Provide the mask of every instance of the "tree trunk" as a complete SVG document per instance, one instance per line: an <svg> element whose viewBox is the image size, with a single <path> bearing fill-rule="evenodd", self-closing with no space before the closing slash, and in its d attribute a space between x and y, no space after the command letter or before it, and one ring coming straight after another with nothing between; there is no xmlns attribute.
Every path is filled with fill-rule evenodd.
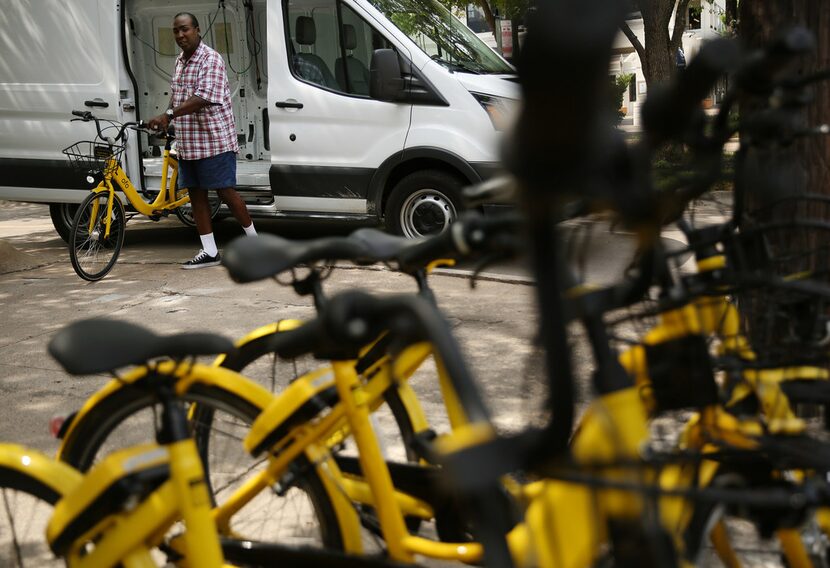
<svg viewBox="0 0 830 568"><path fill-rule="evenodd" d="M780 198L810 194L830 194L830 144L826 136L799 137L793 144L768 144L764 147L741 148L736 166L740 190L736 196L736 206L745 208L741 224L746 235L749 227L772 222L796 223L781 231L763 230L765 249L780 261L770 265L774 274L785 276L795 273L810 274L812 279L824 279L827 285L829 256L826 249L830 234L805 225L809 221L830 221L830 207L816 201L797 200L781 203ZM782 357L790 356L787 347L794 345L800 355L808 358L815 353L815 342L826 334L826 305L817 297L781 297L773 291L762 289L754 293L745 292L739 303L751 337L762 354L777 353L778 345L784 345ZM781 31L795 25L806 26L815 36L816 51L794 62L791 74L807 77L830 66L830 4L825 0L745 0L739 4L740 37L748 48L764 48ZM800 112L803 126L813 127L830 122L830 86L824 81L809 87L815 98ZM745 96L740 100L740 117L744 126L758 108L765 108L769 102ZM770 314L786 314L787 318L772 320ZM773 335L770 345L763 344L768 335ZM794 328L808 333L793 333ZM810 340L800 341L806 334ZM794 306L800 311L791 314Z"/></svg>
<svg viewBox="0 0 830 568"><path fill-rule="evenodd" d="M782 30L794 25L806 26L816 37L816 53L803 57L793 69L801 76L808 76L830 67L830 4L825 0L756 0L740 2L740 19L741 37L745 45L751 48L763 48ZM773 167L789 164L791 168L787 176L774 176L781 187L768 187L770 194L796 194L811 193L830 194L830 143L827 136L811 136L799 139L791 147L776 148L777 155ZM830 86L827 81L821 81L809 87L815 98L804 110L803 121L807 127L830 123ZM741 102L742 118L751 116L752 111L766 103L745 98ZM745 196L747 204L754 205L765 196L749 194ZM757 158L758 150L751 150L746 157L749 161L766 161L765 157Z"/></svg>
<svg viewBox="0 0 830 568"><path fill-rule="evenodd" d="M640 43L627 24L623 24L621 28L638 53L646 82L649 88L657 84L669 81L676 70L676 51L682 44L682 34L686 27L687 11L690 0L638 0L637 4L642 15L644 30L644 46ZM676 8L677 12L674 25L670 34L669 23Z"/></svg>
<svg viewBox="0 0 830 568"><path fill-rule="evenodd" d="M483 10L485 17L489 27L493 32L495 34L499 32L496 30L495 19L493 13L488 0L476 0L477 5Z"/></svg>
<svg viewBox="0 0 830 568"><path fill-rule="evenodd" d="M671 77L676 63L674 54L670 53L670 39L668 29L668 19L662 14L649 17L643 11L645 46L645 59L641 59L644 75L649 88L656 84L668 81Z"/></svg>
<svg viewBox="0 0 830 568"><path fill-rule="evenodd" d="M738 0L726 0L725 7L725 13L726 25L734 32L736 28L736 24L738 20Z"/></svg>

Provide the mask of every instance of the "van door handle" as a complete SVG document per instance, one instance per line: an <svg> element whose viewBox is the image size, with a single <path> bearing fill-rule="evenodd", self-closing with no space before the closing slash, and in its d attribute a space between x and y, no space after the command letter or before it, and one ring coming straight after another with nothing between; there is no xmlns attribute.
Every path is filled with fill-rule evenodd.
<svg viewBox="0 0 830 568"><path fill-rule="evenodd" d="M96 107L107 108L110 104L99 98L92 100L88 100L84 102L85 106L90 107Z"/></svg>
<svg viewBox="0 0 830 568"><path fill-rule="evenodd" d="M304 105L298 102L283 101L279 101L274 104L278 108L287 108L302 109Z"/></svg>

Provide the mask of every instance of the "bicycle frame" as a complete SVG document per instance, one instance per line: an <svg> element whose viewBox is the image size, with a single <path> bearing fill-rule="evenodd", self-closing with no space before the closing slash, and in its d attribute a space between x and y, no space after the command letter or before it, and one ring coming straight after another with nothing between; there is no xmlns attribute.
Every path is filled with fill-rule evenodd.
<svg viewBox="0 0 830 568"><path fill-rule="evenodd" d="M788 380L828 380L828 371L822 368L802 365L776 368L745 369L740 372L744 381L736 386L726 407L711 405L704 408L687 422L679 441L683 447L704 453L715 452L721 449L713 442L720 441L736 447L751 449L758 447L754 439L765 433L758 419L763 419L769 433L791 435L803 433L806 427L802 419L797 418L780 384ZM646 406L652 414L656 404L648 394L649 377L644 345L652 345L693 334L720 338L720 354L733 354L744 361L755 361L756 357L741 329L740 318L736 307L724 294L695 299L685 306L660 314L660 322L644 336L642 343L621 354L620 361L633 377L640 388ZM794 529L778 529L776 535L790 566L812 566L798 531ZM723 522L719 521L710 535L718 555L727 566L741 566L729 542ZM751 395L756 395L760 403L760 412L757 418L740 420L728 412L728 408ZM718 255L697 262L699 273L725 267L725 257ZM701 487L707 485L715 476L720 467L716 462L704 461ZM823 520L830 517L827 509L820 509L817 515L820 527L827 535L830 527Z"/></svg>
<svg viewBox="0 0 830 568"><path fill-rule="evenodd" d="M266 408L254 424L244 443L249 452L258 445L308 399L334 383L340 400L321 418L300 424L271 448L268 467L251 478L224 503L215 509L214 514L221 533L229 530L230 519L258 494L278 481L292 462L310 447L315 447L327 454L331 445L344 436L344 425L356 441L360 463L365 480L347 476L329 468L324 470L325 475L344 498L345 505L354 512L352 502L364 503L376 509L384 538L389 548L390 557L398 561L413 562L415 553L437 558L473 561L481 557L481 547L473 543L441 543L408 534L404 521L404 514L430 518L434 515L428 503L396 490L369 417L371 410L383 403L383 393L413 372L433 352L428 344L418 344L407 348L391 365L381 365L377 372L365 382L361 381L355 369L354 361L334 361L331 368L332 380L324 372L316 371L296 380ZM346 539L346 547L349 552L362 552L359 532Z"/></svg>
<svg viewBox="0 0 830 568"><path fill-rule="evenodd" d="M93 469L81 483L77 491L70 494L57 507L47 532L50 541L57 536L57 531L100 494L100 488L109 480L118 479L136 469L167 464L170 472L169 479L131 510L117 514L117 518L108 517L73 543L67 558L69 566L87 567L117 565L120 561L129 566L154 565L148 547L159 544L167 531L177 520L183 519L186 529L183 538L188 565L220 567L223 563L221 549L210 514L210 499L198 451L192 438L165 446L151 444L114 453ZM94 538L96 546L90 552L85 545Z"/></svg>
<svg viewBox="0 0 830 568"><path fill-rule="evenodd" d="M193 566L222 567L223 557L210 511L210 500L198 451L192 439L186 439L166 446L151 444L119 451L109 456L84 476L66 464L50 459L24 447L11 444L0 444L0 467L14 470L45 484L61 496L47 529L47 538L51 543L73 524L83 519L88 509L93 511L107 489L129 474L161 466L169 467L169 478L133 508L127 507L107 516L73 541L65 558L69 567L78 568L121 565L132 567L155 566L149 548L160 543L168 529L181 518L186 527L183 539L188 564ZM95 546L90 550L86 543L95 541Z"/></svg>
<svg viewBox="0 0 830 568"><path fill-rule="evenodd" d="M109 158L106 169L114 173L105 175L104 179L91 191L95 193L108 193L108 206L105 228L105 236L109 237L111 224L112 208L112 200L115 196L115 185L123 192L132 207L139 213L146 216L158 215L160 212L173 210L189 202L189 196L178 197L176 188L178 169L178 161L171 153L170 149L166 147L163 152L162 175L160 190L155 199L149 203L142 198L124 170L113 158ZM97 218L99 203L93 204L93 213L88 230L92 232L95 219Z"/></svg>

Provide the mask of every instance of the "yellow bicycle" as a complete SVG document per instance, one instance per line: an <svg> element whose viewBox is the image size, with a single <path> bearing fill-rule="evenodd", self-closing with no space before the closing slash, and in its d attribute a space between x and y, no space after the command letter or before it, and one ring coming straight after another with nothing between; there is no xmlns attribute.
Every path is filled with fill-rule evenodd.
<svg viewBox="0 0 830 568"><path fill-rule="evenodd" d="M178 161L173 148L175 136L172 132L160 133L150 132L142 122L129 122L102 128L101 120L88 111L72 111L79 121L95 121L97 136L93 141L80 141L62 150L76 171L86 175L90 183L98 182L76 211L69 237L69 251L73 269L83 280L96 281L107 275L116 263L124 242L126 224L130 217L116 191L121 191L129 203L130 211L158 220L173 211L185 225L193 226L189 208L189 196L186 189L177 189ZM162 162L160 190L151 201L146 201L121 166L121 157L125 149L127 128L165 138ZM218 200L212 203L211 215L215 216L221 204ZM109 128L118 128L115 138L106 136L105 132Z"/></svg>
<svg viewBox="0 0 830 568"><path fill-rule="evenodd" d="M49 459L35 451L12 444L0 444L0 482L4 506L2 541L3 566L47 565L54 560L45 545L69 566L155 566L151 550L162 544L167 534L177 521L184 521L185 532L170 543L171 550L185 555L192 566L218 567L223 565L223 554L210 512L211 503L199 453L190 435L185 411L165 375L178 367L190 365L189 356L224 352L233 347L226 338L205 334L183 334L162 338L133 325L109 320L88 320L75 323L60 331L50 343L50 353L72 374L91 374L143 363L156 378L150 387L162 404L161 429L156 442L122 450L109 456L85 476L64 463ZM102 347L107 349L107 358L90 358L85 354ZM170 355L179 356L179 360L152 362Z"/></svg>

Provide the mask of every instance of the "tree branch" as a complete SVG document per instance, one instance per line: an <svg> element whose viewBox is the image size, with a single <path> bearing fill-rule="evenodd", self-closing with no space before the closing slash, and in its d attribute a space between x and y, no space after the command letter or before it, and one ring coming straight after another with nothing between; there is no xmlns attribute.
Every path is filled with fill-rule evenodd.
<svg viewBox="0 0 830 568"><path fill-rule="evenodd" d="M636 50L641 61L645 61L645 49L638 37L634 33L629 26L627 22L622 22L620 26L621 30Z"/></svg>
<svg viewBox="0 0 830 568"><path fill-rule="evenodd" d="M682 45L682 35L686 28L687 24L687 17L690 0L678 0L676 8L674 27L670 40L669 46L673 57L678 48Z"/></svg>

